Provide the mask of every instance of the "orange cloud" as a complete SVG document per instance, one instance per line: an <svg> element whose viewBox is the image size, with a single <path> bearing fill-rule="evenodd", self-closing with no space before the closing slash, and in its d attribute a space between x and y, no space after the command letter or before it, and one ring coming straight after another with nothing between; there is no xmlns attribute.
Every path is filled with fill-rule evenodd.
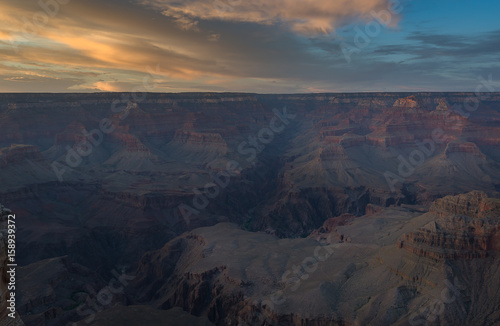
<svg viewBox="0 0 500 326"><path fill-rule="evenodd" d="M120 87L113 82L97 82L93 84L94 88L95 88L102 91L109 92L117 92L121 91Z"/></svg>
<svg viewBox="0 0 500 326"><path fill-rule="evenodd" d="M97 11L96 4L71 2L60 9L60 13L47 19L35 29L25 29L35 22L31 18L44 13L36 1L27 3L10 0L0 3L0 51L7 56L2 59L15 63L37 63L44 66L51 65L95 70L102 69L145 73L148 66L161 65L160 75L189 80L211 73L214 64L205 58L199 49L193 50L177 44L181 42L169 42L169 35L164 35L160 38L146 34L139 22L127 19L126 15L115 17L106 16ZM100 85L109 89L109 85Z"/></svg>
<svg viewBox="0 0 500 326"><path fill-rule="evenodd" d="M325 34L329 33L349 19L373 20L372 11L378 12L390 8L390 1L386 0L278 0L271 1L265 0L244 1L240 0L217 0L213 1L197 0L189 0L181 2L174 0L143 0L143 4L148 4L163 11L163 14L172 18L185 28L196 26L196 19L215 20L223 20L239 22L252 22L262 24L286 23L295 31L302 34ZM393 17L395 22L398 17Z"/></svg>
<svg viewBox="0 0 500 326"><path fill-rule="evenodd" d="M41 12L37 1L1 0L0 5L0 78L9 89L15 89L6 82L19 83L28 79L42 89L50 83L65 90L87 91L98 89L104 91L130 91L134 86L141 85L144 77L149 73L147 67L160 67L157 75L165 77L162 89L171 91L208 90L234 90L250 89L265 92L273 90L284 92L297 90L301 78L291 79L289 71L298 67L298 75L315 75L309 67L314 67L313 55L303 49L289 33L282 39L281 28L273 28L273 24L285 26L299 34L312 34L329 33L339 26L354 19L372 20L370 12L389 8L386 0L207 0L167 0L101 1L97 0L71 1L60 8L60 13L49 19L31 34L25 32L26 21L32 24L34 15ZM221 30L219 24L200 20L220 20L236 22L251 22L268 26L245 26L234 31ZM19 47L15 53L10 45Z"/></svg>

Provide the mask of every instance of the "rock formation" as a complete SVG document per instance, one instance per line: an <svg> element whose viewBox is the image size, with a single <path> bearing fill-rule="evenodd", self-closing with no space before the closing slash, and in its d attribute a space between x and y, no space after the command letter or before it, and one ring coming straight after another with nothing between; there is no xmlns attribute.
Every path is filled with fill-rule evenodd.
<svg viewBox="0 0 500 326"><path fill-rule="evenodd" d="M441 294L443 282L454 282L455 277L468 288L434 320L435 325L500 323L498 296L489 292L498 289L498 202L500 187L500 94L494 93L469 115L454 110L456 103L462 103L473 93L390 93L262 95L229 93L149 94L144 101L120 103L113 111L113 101L122 97L116 94L0 94L0 201L22 216L18 226L19 271L24 291L18 308L27 325L65 325L69 322L86 323L73 305L93 295L81 288L90 283L96 290L108 282L113 269L129 267L137 271L137 279L113 303L95 315L96 325L138 312L150 312L153 322L168 317L225 325L342 325L402 325ZM307 277L295 270L322 244L320 256L333 255ZM270 305L270 296L283 292L286 303ZM299 290L294 290L296 278L301 278ZM92 143L91 149L80 147L86 142ZM287 282L281 278L291 269ZM102 139L88 137L102 133ZM53 271L38 274L37 269Z"/></svg>
<svg viewBox="0 0 500 326"><path fill-rule="evenodd" d="M485 258L491 255L496 255L500 248L500 200L487 197L485 193L477 191L456 196L449 196L436 200L432 205L430 211L438 216L435 220L421 228L408 234L403 235L399 242L400 247L420 256L438 259L466 259Z"/></svg>

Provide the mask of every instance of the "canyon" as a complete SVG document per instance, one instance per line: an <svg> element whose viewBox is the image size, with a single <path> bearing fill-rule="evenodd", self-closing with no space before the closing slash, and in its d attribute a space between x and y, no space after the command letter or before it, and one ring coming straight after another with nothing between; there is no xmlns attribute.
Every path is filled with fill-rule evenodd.
<svg viewBox="0 0 500 326"><path fill-rule="evenodd" d="M105 325L132 320L134 324L173 325L496 325L500 323L499 275L500 225L500 93L491 93L472 111L453 109L476 95L472 93L378 93L273 95L234 93L209 93L149 94L137 101L129 94L97 93L93 94L0 94L0 202L17 215L17 312L25 325ZM4 245L0 257L5 269ZM3 299L5 282L0 285Z"/></svg>

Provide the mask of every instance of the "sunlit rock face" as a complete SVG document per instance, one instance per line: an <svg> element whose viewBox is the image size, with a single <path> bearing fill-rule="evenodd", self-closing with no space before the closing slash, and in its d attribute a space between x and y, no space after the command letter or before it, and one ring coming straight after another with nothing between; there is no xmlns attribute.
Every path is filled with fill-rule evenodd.
<svg viewBox="0 0 500 326"><path fill-rule="evenodd" d="M438 216L435 220L416 231L404 235L399 242L400 247L420 256L438 259L464 259L485 258L491 255L496 255L500 248L499 242L500 238L500 200L491 198L482 192L476 191L456 196L447 196L434 202L431 206L430 211Z"/></svg>

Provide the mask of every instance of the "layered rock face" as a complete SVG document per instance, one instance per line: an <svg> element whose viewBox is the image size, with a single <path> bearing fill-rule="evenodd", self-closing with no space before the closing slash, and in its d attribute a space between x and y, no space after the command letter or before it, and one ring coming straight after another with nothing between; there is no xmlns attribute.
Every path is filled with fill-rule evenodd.
<svg viewBox="0 0 500 326"><path fill-rule="evenodd" d="M111 297L102 297L98 300L97 293L106 287L106 283L93 271L73 262L66 256L42 260L36 263L21 267L18 271L18 279L19 285L16 296L18 309L26 325L63 325L83 319L87 319L97 310L105 308L123 300L123 295L115 294ZM94 310L90 310L93 303Z"/></svg>
<svg viewBox="0 0 500 326"><path fill-rule="evenodd" d="M373 212L361 217L346 214L326 221L322 227L312 232L308 239L279 239L269 234L244 232L234 225L224 224L194 230L167 243L162 249L145 254L138 264L136 276L127 294L134 304L147 304L157 308L168 309L177 306L194 315L207 317L215 325L409 325L424 323L435 325L470 325L481 324L494 325L500 321L500 315L496 313L500 300L495 291L500 286L498 269L500 262L497 255L476 255L483 250L490 252L499 248L491 248L479 238L492 230L486 225L480 230L477 222L476 241L468 243L451 234L435 236L427 245L434 247L424 255L405 247L409 236L418 237L422 231L438 217L433 212L421 214L419 206L406 208L369 209ZM459 234L469 232L470 218L464 216L448 217L448 222L442 226ZM436 249L441 247L445 254L440 256ZM477 193L463 195L472 199ZM441 307L435 311L435 303ZM418 239L413 242L422 245Z"/></svg>
<svg viewBox="0 0 500 326"><path fill-rule="evenodd" d="M43 157L39 150L36 146L28 145L13 145L6 148L0 148L0 167L5 168L9 166L20 164L25 160L42 161Z"/></svg>
<svg viewBox="0 0 500 326"><path fill-rule="evenodd" d="M490 217L494 218L500 216L500 200L493 198L489 198L484 192L478 191L474 191L469 193L455 196L447 196L437 200L431 205L430 210L440 216L459 215L464 215L473 218L485 218Z"/></svg>
<svg viewBox="0 0 500 326"><path fill-rule="evenodd" d="M419 107L416 96L413 95L408 97L399 99L394 103L394 107L408 109L415 108Z"/></svg>
<svg viewBox="0 0 500 326"><path fill-rule="evenodd" d="M304 240L284 245L282 254L275 250L278 240L270 235L249 233L239 230L233 225L221 224L210 228L200 229L172 241L160 250L146 254L138 264L137 277L131 286L129 294L131 299L142 304L146 303L162 309L170 309L176 305L196 316L205 316L216 325L299 325L304 323L314 325L339 325L345 323L343 316L309 317L310 313L315 314L326 306L320 305L311 311L290 308L291 303L295 308L298 303L297 298L285 305L273 303L276 289L287 287L287 283L281 280L281 274L297 260L288 261L287 253L297 254L301 257L310 251L312 256L318 243L312 240ZM319 287L316 293L314 289L306 295L310 300L315 293L319 294ZM324 249L320 252L322 257L328 257L328 251ZM266 247L269 254L263 255L258 253ZM316 306L318 302L309 302L311 306Z"/></svg>
<svg viewBox="0 0 500 326"><path fill-rule="evenodd" d="M444 152L445 157L449 157L449 154L454 153L467 153L472 154L472 155L484 160L486 159L486 155L483 154L475 143L467 142L465 143L448 143L448 144Z"/></svg>
<svg viewBox="0 0 500 326"><path fill-rule="evenodd" d="M187 143L203 145L213 144L220 145L226 147L227 145L221 135L216 133L197 133L186 131L182 131L178 130L174 137L174 141L181 143Z"/></svg>
<svg viewBox="0 0 500 326"><path fill-rule="evenodd" d="M464 259L485 258L491 255L496 255L500 249L500 200L487 197L485 193L477 191L456 196L449 196L436 200L432 205L430 211L438 216L435 220L416 231L404 235L399 242L400 247L420 256L438 259Z"/></svg>
<svg viewBox="0 0 500 326"><path fill-rule="evenodd" d="M228 202L239 202L231 207L241 220L251 215L250 226L254 229L271 229L281 236L308 233L322 224L325 219L345 213L363 214L366 204L383 205L420 202L427 204L449 192L441 186L445 178L455 193L473 190L495 191L500 183L500 171L494 163L500 156L497 149L500 116L496 105L500 100L499 94L492 94L470 118L453 111L452 103L462 103L471 93L422 93L416 94L375 93L369 94L277 95L234 94L150 94L140 103L131 102L113 106L116 95L104 94L82 95L53 95L25 96L3 95L5 104L0 105L0 145L9 148L13 144L26 144L9 150L11 154L5 154L4 162L10 162L7 180L2 185L1 195L46 182L101 183L107 192L123 193L123 189L140 196L147 194L172 202L171 194L183 194L194 199L196 189L202 189L211 182L213 173L223 171L229 161L236 160L240 165L245 181L234 178L224 194L210 201L210 214L224 215L222 208ZM112 123L111 131L89 153L75 158L75 152L86 152L79 144L86 141L92 131L99 131L103 119ZM408 168L412 173L400 173L401 162L399 156L411 163L409 156L416 150L423 151L423 162ZM286 202L298 195L297 201L303 207L315 205L315 200L320 200L322 209L302 209ZM388 171L399 177L392 192L385 175ZM273 220L274 215L284 215L289 222L276 224ZM11 128L24 122L31 122L15 132ZM265 175L265 183L256 180L256 175ZM271 122L279 133L269 130ZM40 158L33 145L43 154ZM32 176L22 172L31 169Z"/></svg>
<svg viewBox="0 0 500 326"><path fill-rule="evenodd" d="M404 324L405 315L420 308L429 297L420 294L434 291L426 286L468 271L460 263L472 261L479 274L487 270L485 260L495 266L498 232L496 221L498 192L500 188L500 94L492 94L470 116L453 108L474 93L399 93L278 95L197 93L193 94L149 94L143 102L125 101L113 109L117 94L0 94L0 200L20 214L18 247L20 263L27 272L40 266L52 266L57 273L35 283L35 273L27 273L24 282L50 296L28 294L22 312L28 324L61 324L78 319L71 302L57 299L71 291L80 291L81 283L100 284L115 266L130 266L140 261L138 284L147 289L138 302L118 300L114 303L137 304L131 311L144 311L142 304L154 306L153 314L178 306L221 325L238 323L251 325L296 324L326 325L335 324ZM319 241L339 248L340 266L325 264L316 284L311 276L304 291L314 304L302 308L303 297L279 280L285 271L280 263L299 264L310 255L300 251L305 248L313 252ZM248 231L268 233L263 239L259 233L216 232L224 242L210 237L211 231L197 231L189 237L183 233L220 223L232 222ZM287 290L290 306L271 307L264 304L270 290ZM454 273L434 275L414 263L424 255L442 271L450 263ZM222 245L236 248L233 256L226 252L222 256L235 264L215 260L212 250L219 252ZM129 311L125 307L96 316L96 323ZM438 323L456 323L451 308ZM470 312L483 302L460 303L460 308ZM467 284L476 291L485 291L476 278ZM271 247L277 256L263 260L260 255ZM375 277L383 277L391 289L384 292ZM477 312L474 322L496 319ZM255 251L250 248L261 240L270 245ZM246 259L254 264L248 271L241 267ZM40 282L51 282L51 289L39 286ZM355 284L363 284L371 290L364 292ZM297 249L295 258L282 256ZM453 197L476 189L482 192ZM66 280L79 279L73 287ZM247 244L241 246L239 236L244 237ZM140 293L135 286L130 293Z"/></svg>

